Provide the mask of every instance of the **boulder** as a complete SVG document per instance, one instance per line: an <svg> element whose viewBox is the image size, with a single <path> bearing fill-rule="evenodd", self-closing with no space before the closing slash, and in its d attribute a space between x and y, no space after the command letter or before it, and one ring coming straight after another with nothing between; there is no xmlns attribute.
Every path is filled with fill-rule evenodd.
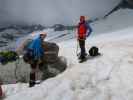
<svg viewBox="0 0 133 100"><path fill-rule="evenodd" d="M65 71L67 67L67 62L66 58L65 58L61 56L59 57L58 57L57 61L53 63L45 64L43 65L45 66L41 66L40 69L42 73L42 77L41 78L42 80L46 80L48 78L53 77Z"/></svg>
<svg viewBox="0 0 133 100"><path fill-rule="evenodd" d="M55 63L58 59L59 47L56 43L44 42L43 43L43 47L45 51L44 52L44 56L43 61L48 64L51 63Z"/></svg>

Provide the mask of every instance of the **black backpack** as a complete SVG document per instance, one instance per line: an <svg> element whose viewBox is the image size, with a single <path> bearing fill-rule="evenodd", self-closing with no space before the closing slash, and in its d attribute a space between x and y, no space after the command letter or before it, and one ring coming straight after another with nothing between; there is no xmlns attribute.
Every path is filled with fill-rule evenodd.
<svg viewBox="0 0 133 100"><path fill-rule="evenodd" d="M89 52L90 56L96 56L100 55L98 47L94 46L90 48Z"/></svg>
<svg viewBox="0 0 133 100"><path fill-rule="evenodd" d="M24 62L28 63L29 61L34 60L33 50L29 49L27 49L24 54L23 58Z"/></svg>

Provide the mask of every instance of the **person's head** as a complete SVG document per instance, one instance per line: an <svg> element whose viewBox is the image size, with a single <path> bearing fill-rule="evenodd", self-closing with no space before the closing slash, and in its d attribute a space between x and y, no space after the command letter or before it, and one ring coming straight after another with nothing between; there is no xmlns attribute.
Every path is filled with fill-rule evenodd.
<svg viewBox="0 0 133 100"><path fill-rule="evenodd" d="M48 33L42 32L40 33L40 37L42 40L46 38L47 34Z"/></svg>
<svg viewBox="0 0 133 100"><path fill-rule="evenodd" d="M85 20L85 16L80 16L80 22L84 22Z"/></svg>

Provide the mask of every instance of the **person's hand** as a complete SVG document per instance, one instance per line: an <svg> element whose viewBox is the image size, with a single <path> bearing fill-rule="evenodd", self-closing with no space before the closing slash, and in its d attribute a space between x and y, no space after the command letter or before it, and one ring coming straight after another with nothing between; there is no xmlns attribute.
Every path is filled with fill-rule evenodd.
<svg viewBox="0 0 133 100"><path fill-rule="evenodd" d="M88 37L89 37L89 33L85 36Z"/></svg>
<svg viewBox="0 0 133 100"><path fill-rule="evenodd" d="M89 37L90 33L88 32L87 31L86 37Z"/></svg>

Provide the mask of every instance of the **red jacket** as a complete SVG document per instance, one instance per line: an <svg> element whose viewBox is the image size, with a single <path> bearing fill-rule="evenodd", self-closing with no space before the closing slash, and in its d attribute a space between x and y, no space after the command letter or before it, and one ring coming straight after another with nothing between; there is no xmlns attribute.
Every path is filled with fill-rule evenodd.
<svg viewBox="0 0 133 100"><path fill-rule="evenodd" d="M79 23L78 26L78 39L85 39L86 38L87 28L86 23L84 21L83 23Z"/></svg>

